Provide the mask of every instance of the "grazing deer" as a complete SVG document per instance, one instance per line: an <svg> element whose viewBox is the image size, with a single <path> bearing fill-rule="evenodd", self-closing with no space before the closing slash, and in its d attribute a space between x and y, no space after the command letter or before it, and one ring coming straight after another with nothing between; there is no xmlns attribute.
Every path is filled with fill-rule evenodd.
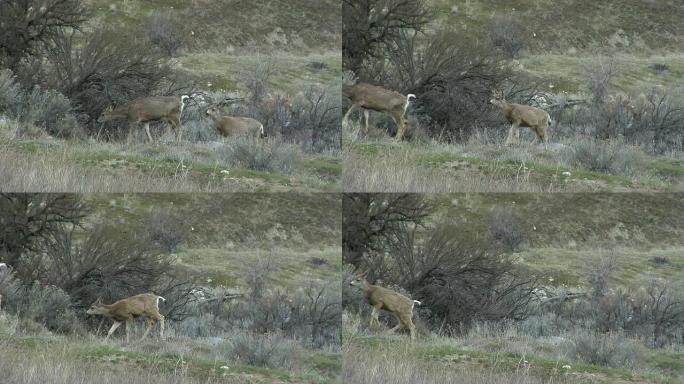
<svg viewBox="0 0 684 384"><path fill-rule="evenodd" d="M139 317L146 317L148 325L140 341L144 340L151 329L159 322L160 326L160 338L164 339L164 316L159 313L159 300L166 301L164 298L155 294L146 293L137 295L117 301L112 304L103 304L101 298L97 299L85 313L92 315L102 315L111 318L114 322L106 337L107 340L115 330L124 322L126 327L126 342L129 343L130 329L130 322Z"/></svg>
<svg viewBox="0 0 684 384"><path fill-rule="evenodd" d="M116 107L111 106L104 111L97 121L102 123L117 119L126 119L130 125L134 124L138 125L144 122L145 130L150 141L153 142L149 129L149 123L152 121L165 121L169 123L177 133L177 140L180 141L182 135L181 116L184 105L184 100L190 96L183 95L179 97L175 96L157 96L141 98Z"/></svg>
<svg viewBox="0 0 684 384"><path fill-rule="evenodd" d="M373 307L370 322L371 328L374 323L379 324L378 316L381 309L391 312L397 318L398 324L390 332L394 332L403 326L409 330L411 339L415 339L415 327L412 321L413 313L413 309L415 304L421 305L421 301L413 300L389 289L370 284L363 275L357 275L355 279L351 281L349 285L361 287L364 291L367 302Z"/></svg>
<svg viewBox="0 0 684 384"><path fill-rule="evenodd" d="M505 145L510 145L514 141L519 141L519 127L529 127L534 131L535 137L531 144L536 143L538 139L542 139L546 148L548 144L548 132L551 121L550 115L546 111L532 106L510 103L506 101L502 90L495 90L489 103L499 107L502 111L508 121L512 124L506 139Z"/></svg>
<svg viewBox="0 0 684 384"><path fill-rule="evenodd" d="M263 124L254 119L246 117L236 117L223 115L217 106L212 106L206 110L206 114L210 116L214 122L216 127L223 137L230 137L238 135L247 135L262 138L266 137Z"/></svg>
<svg viewBox="0 0 684 384"><path fill-rule="evenodd" d="M397 126L397 132L395 139L399 141L403 138L409 124L405 117L409 104L412 98L416 98L415 94L409 94L405 96L403 94L380 87L365 83L359 83L352 85L343 85L342 90L343 95L351 99L352 105L343 117L343 122L346 121L352 110L356 107L363 109L365 121L364 129L364 133L368 133L369 118L369 114L371 110L387 114L391 117Z"/></svg>

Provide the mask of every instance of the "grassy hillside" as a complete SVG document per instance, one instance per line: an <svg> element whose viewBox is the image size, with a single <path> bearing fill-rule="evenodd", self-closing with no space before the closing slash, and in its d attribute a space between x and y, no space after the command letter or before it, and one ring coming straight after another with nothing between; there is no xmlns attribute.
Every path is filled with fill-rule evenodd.
<svg viewBox="0 0 684 384"><path fill-rule="evenodd" d="M571 300L560 306L540 304L533 300L531 316L521 320L481 321L451 336L444 335L440 327L432 328L425 320L431 313L430 307L416 307L414 319L421 333L416 342L408 342L408 334L389 334L393 319L380 328L368 326L368 312L346 312L343 318L343 335L345 356L343 373L345 382L359 383L680 383L684 379L683 352L678 338L663 348L648 346L646 341L619 331L603 332L588 329L582 314L587 301ZM475 238L488 238L494 210L503 209L515 218L507 228L520 234L523 240L512 254L520 268L541 277L539 290L546 292L591 292L594 273L604 260L613 259L613 271L606 280L610 292L644 292L655 282L671 287L670 294L678 295L684 263L683 219L679 213L684 207L684 195L653 193L605 194L519 194L456 194L430 195L427 199L434 208L427 224L428 229L440 223L454 224L458 230L452 232L467 245ZM603 303L596 311L608 313L610 304Z"/></svg>
<svg viewBox="0 0 684 384"><path fill-rule="evenodd" d="M82 227L76 234L77 243L93 229L104 224L125 239L139 239L152 227L168 226L169 222L150 222L153 214L163 213L175 223L169 233L180 242L172 255L172 267L179 275L192 280L196 288L209 293L194 298L186 309L190 315L182 320L166 320L166 340L159 340L154 332L145 342L125 343L123 327L107 341L91 327L84 326L98 320L79 312L75 314L80 325L77 332L48 331L47 325L8 310L6 295L0 315L0 353L5 356L0 363L6 383L37 383L37 377L52 383L94 382L111 383L318 383L338 383L342 364L338 345L323 340L320 346L311 346L306 331L295 337L278 328L265 332L249 331L249 323L282 315L286 326L306 306L307 294L319 291L318 304L339 302L339 278L341 273L340 226L341 203L339 194L301 193L240 193L228 194L194 193L172 194L87 194L81 198L90 211ZM249 303L249 274L263 273L263 295L268 298L276 290L301 303L280 315L288 307L285 302L276 302L270 314L259 314L270 301ZM339 340L339 324L320 331ZM139 338L143 329L142 321L133 326L132 340ZM215 299L226 293L242 296L224 301ZM165 313L169 303L162 303L159 308ZM112 324L105 319L103 330ZM20 361L9 356L23 356ZM318 309L311 313L326 314Z"/></svg>
<svg viewBox="0 0 684 384"><path fill-rule="evenodd" d="M679 191L684 186L681 146L681 118L675 118L667 131L676 145L665 151L654 151L651 139L644 139L659 123L649 120L657 104L646 100L652 92L669 95L668 103L676 114L684 81L684 29L679 21L684 14L684 9L678 1L604 1L574 0L561 2L547 1L432 0L427 2L432 18L426 29L429 33L455 29L467 47L494 41L495 50L507 51L496 41L497 32L522 47L505 61L513 70L512 78L500 86L519 89L530 85L540 93L551 95L552 102L540 105L550 113L552 121L549 131L551 145L546 149L529 145L534 136L527 127L520 130L520 144L507 148L502 146L510 125L496 107L468 112L481 116L497 116L475 121L472 126L462 127L459 112L445 123L436 123L418 97L412 115L413 136L410 143L389 144L388 131L395 129L389 118L372 112L371 122L378 128L365 135L361 133L359 113L353 114L343 133L345 151L343 183L348 191L491 192ZM622 126L607 141L595 140L596 132L619 118L602 116L588 103L558 109L565 97L586 101L592 100L591 81L606 75L608 63L612 63L611 75L606 87L606 96L628 95L639 117L613 124ZM481 84L474 80L471 85L453 89L484 105L486 96L475 93ZM454 83L467 83L470 79L455 77ZM529 100L508 100L516 103L535 104ZM464 112L463 118L470 123L474 119ZM463 65L461 75L472 69ZM420 48L428 43L419 39Z"/></svg>

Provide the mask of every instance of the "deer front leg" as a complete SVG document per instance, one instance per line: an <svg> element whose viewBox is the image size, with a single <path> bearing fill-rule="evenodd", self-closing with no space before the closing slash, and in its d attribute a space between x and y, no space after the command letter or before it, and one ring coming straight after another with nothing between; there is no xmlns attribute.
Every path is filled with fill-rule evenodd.
<svg viewBox="0 0 684 384"><path fill-rule="evenodd" d="M113 333L121 324L121 322L115 321L108 332L106 337L105 340L109 340L108 339Z"/></svg>
<svg viewBox="0 0 684 384"><path fill-rule="evenodd" d="M370 326L372 329L373 324L376 323L379 327L380 323L378 318L379 314L379 310L381 306L381 304L374 306L373 307L371 314L370 322Z"/></svg>
<svg viewBox="0 0 684 384"><path fill-rule="evenodd" d="M125 329L126 327L126 343L128 344L130 341L130 332L131 324L130 326L131 321L130 320L126 320Z"/></svg>
<svg viewBox="0 0 684 384"><path fill-rule="evenodd" d="M150 142L151 144L153 141L153 140L149 130L149 122L145 122L145 129Z"/></svg>
<svg viewBox="0 0 684 384"><path fill-rule="evenodd" d="M343 117L342 121L343 125L348 119L348 117L356 105L354 104L353 103Z"/></svg>
<svg viewBox="0 0 684 384"><path fill-rule="evenodd" d="M150 318L148 318L147 321L147 326L145 331L143 335L140 340L141 341L143 341L147 336L152 328L155 326L156 322L154 319Z"/></svg>
<svg viewBox="0 0 684 384"><path fill-rule="evenodd" d="M367 134L369 129L369 119L370 111L366 109L364 109L364 118L365 122L364 129L364 134Z"/></svg>
<svg viewBox="0 0 684 384"><path fill-rule="evenodd" d="M515 123L513 123L510 128L505 143L507 146L512 144L514 139L517 135L518 125Z"/></svg>

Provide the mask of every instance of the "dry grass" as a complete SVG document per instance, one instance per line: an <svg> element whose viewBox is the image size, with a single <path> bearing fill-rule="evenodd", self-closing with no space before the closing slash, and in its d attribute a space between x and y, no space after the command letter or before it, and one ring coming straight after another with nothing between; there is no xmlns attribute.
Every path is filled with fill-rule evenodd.
<svg viewBox="0 0 684 384"><path fill-rule="evenodd" d="M179 371L170 373L154 367L146 369L128 369L124 366L117 367L113 365L101 364L85 364L81 361L74 359L73 352L70 347L66 345L55 347L47 345L38 347L28 353L25 349L0 344L0 352L3 356L0 360L0 370L2 374L2 383L7 384L44 384L101 383L106 384L129 383L150 383L155 384L170 383L177 384L186 383L191 384L208 382L190 377L183 371L181 366Z"/></svg>
<svg viewBox="0 0 684 384"><path fill-rule="evenodd" d="M402 347L379 351L372 351L354 347L348 349L345 353L343 361L343 383L355 384L457 384L461 383L478 384L526 384L549 383L563 383L565 380L542 380L530 375L524 367L512 372L501 372L495 368L490 369L473 366L456 369L448 364L430 363L417 359L411 351L412 347L406 344Z"/></svg>
<svg viewBox="0 0 684 384"><path fill-rule="evenodd" d="M398 155L371 159L360 155L352 154L345 156L343 164L342 182L346 192L405 192L428 193L461 192L480 192L484 193L503 192L531 192L536 193L547 192L568 191L565 187L559 184L552 183L535 182L528 171L521 168L519 173L512 175L505 174L503 168L499 170L494 169L492 173L485 175L474 172L432 168L425 167L418 164L416 151L408 150L399 151Z"/></svg>
<svg viewBox="0 0 684 384"><path fill-rule="evenodd" d="M121 171L111 171L75 164L70 161L68 153L64 151L56 156L49 154L36 154L29 157L7 147L0 147L0 178L2 182L0 189L6 192L67 192L82 193L107 191L112 192L181 192L199 191L208 192L224 189L212 184L201 185L189 179L187 172L179 172L169 177L159 174L153 170L147 174Z"/></svg>

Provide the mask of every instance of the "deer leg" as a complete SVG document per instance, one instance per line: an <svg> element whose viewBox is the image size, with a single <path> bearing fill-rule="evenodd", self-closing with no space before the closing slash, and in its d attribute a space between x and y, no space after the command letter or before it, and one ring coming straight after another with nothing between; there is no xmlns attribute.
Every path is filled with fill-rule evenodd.
<svg viewBox="0 0 684 384"><path fill-rule="evenodd" d="M147 326L145 331L140 341L144 340L147 336L152 328L155 326L156 322L156 320L152 318L148 318L147 321Z"/></svg>
<svg viewBox="0 0 684 384"><path fill-rule="evenodd" d="M518 125L514 123L510 127L509 132L507 138L505 142L505 145L509 145L513 143L514 137L515 139L518 135Z"/></svg>
<svg viewBox="0 0 684 384"><path fill-rule="evenodd" d="M163 315L160 315L158 320L160 325L160 339L164 340L164 329L165 319Z"/></svg>
<svg viewBox="0 0 684 384"><path fill-rule="evenodd" d="M179 142L181 141L182 131L181 127L182 129L180 118L176 117L175 117L170 120L170 122L174 131L177 131L177 141Z"/></svg>
<svg viewBox="0 0 684 384"><path fill-rule="evenodd" d="M121 324L121 322L115 321L114 323L108 332L106 337L105 340L107 340L111 335Z"/></svg>
<svg viewBox="0 0 684 384"><path fill-rule="evenodd" d="M397 325L390 330L390 332L395 332L402 327L402 322L401 318L397 315L395 315L397 321Z"/></svg>
<svg viewBox="0 0 684 384"><path fill-rule="evenodd" d="M380 306L373 306L373 307L370 320L370 327L372 327L374 322L379 326L380 324L378 317L381 304Z"/></svg>
<svg viewBox="0 0 684 384"><path fill-rule="evenodd" d="M366 134L368 133L369 125L369 121L370 111L366 109L364 109L364 118L365 122L364 129L364 134Z"/></svg>
<svg viewBox="0 0 684 384"><path fill-rule="evenodd" d="M348 117L356 105L354 104L353 103L345 114L342 120L342 123L346 122L348 118Z"/></svg>
<svg viewBox="0 0 684 384"><path fill-rule="evenodd" d="M150 142L151 144L153 141L153 140L149 130L149 122L145 122L145 129Z"/></svg>
<svg viewBox="0 0 684 384"><path fill-rule="evenodd" d="M407 328L409 329L411 339L415 339L415 327L412 321L411 315L401 315L400 318L401 323Z"/></svg>
<svg viewBox="0 0 684 384"><path fill-rule="evenodd" d="M126 343L128 344L130 341L130 332L131 324L130 326L131 321L130 320L126 320L125 329L126 327Z"/></svg>

